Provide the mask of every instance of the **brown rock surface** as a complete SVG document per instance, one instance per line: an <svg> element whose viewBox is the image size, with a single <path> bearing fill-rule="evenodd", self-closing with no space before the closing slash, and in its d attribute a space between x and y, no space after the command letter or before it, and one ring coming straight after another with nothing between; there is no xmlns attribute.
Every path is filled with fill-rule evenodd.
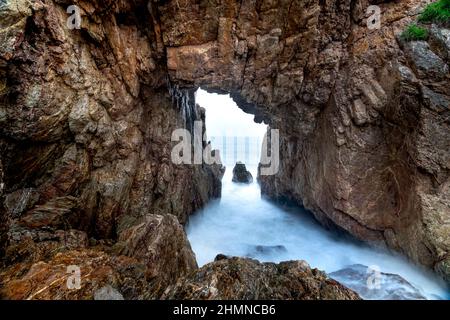
<svg viewBox="0 0 450 320"><path fill-rule="evenodd" d="M112 247L107 241L100 241L96 246L89 248L86 234L75 230L64 231L60 230L56 231L51 239L28 238L8 247L9 266L0 273L0 298L9 299L90 299L102 297L106 295L117 298L121 295L126 299L147 299L157 297L171 284L181 277L197 269L195 258L183 229L174 215L163 216L150 214L137 221L121 221L118 240ZM69 288L66 283L72 274L67 269L74 265L80 269L80 288Z"/></svg>
<svg viewBox="0 0 450 320"><path fill-rule="evenodd" d="M144 275L144 266L132 258L121 256L110 256L100 250L82 250L78 251L68 251L58 254L51 260L47 262L41 261L29 266L18 264L2 272L0 282L1 286L0 295L1 299L43 299L47 300L58 299L93 299L96 291L107 285L112 286L128 299L136 299L143 298L147 285ZM70 286L70 266L78 266L80 270L80 288ZM23 274L20 278L16 277L19 274Z"/></svg>
<svg viewBox="0 0 450 320"><path fill-rule="evenodd" d="M162 291L177 278L197 269L197 264L193 253L182 226L179 223L176 217L169 215L164 216L149 214L140 221L136 222L131 226L119 231L119 239L114 248L121 254L135 258L146 266L145 276L148 281L154 281L152 290L155 295Z"/></svg>
<svg viewBox="0 0 450 320"><path fill-rule="evenodd" d="M289 198L305 206L325 225L336 225L359 238L378 245L386 245L404 253L417 262L436 269L447 277L450 234L449 167L450 162L449 95L450 90L447 30L437 26L428 26L432 35L429 42L403 43L397 38L409 22L415 20L427 1L348 1L271 1L237 3L222 0L216 9L197 7L190 9L186 1L183 12L175 10L175 2L165 3L160 10L171 15L162 15L163 40L168 47L168 69L172 80L186 86L202 86L214 91L220 90L229 92L243 110L254 113L257 121L264 119L272 128L280 130L280 170L276 175L260 177L263 192L273 198ZM376 2L382 11L380 29L368 29L366 8ZM177 25L184 25L187 31L180 35L175 30ZM217 36L213 36L211 28L217 28ZM221 13L214 20L214 9Z"/></svg>
<svg viewBox="0 0 450 320"><path fill-rule="evenodd" d="M338 300L358 300L359 296L354 292L328 277L322 272L316 269L311 269L305 261L297 261L283 262L279 264L269 263L260 263L256 260L245 258L229 258L219 255L215 262L209 263L190 275L181 279L174 285L168 288L162 296L163 299L190 299L213 300L232 300L236 299L249 300L270 300L283 299L290 300L294 299L307 300L329 299Z"/></svg>

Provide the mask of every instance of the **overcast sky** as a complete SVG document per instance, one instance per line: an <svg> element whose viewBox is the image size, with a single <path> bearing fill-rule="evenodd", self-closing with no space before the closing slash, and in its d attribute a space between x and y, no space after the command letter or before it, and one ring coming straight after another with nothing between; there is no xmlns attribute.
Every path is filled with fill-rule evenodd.
<svg viewBox="0 0 450 320"><path fill-rule="evenodd" d="M258 124L254 122L254 115L243 112L236 104L229 95L220 95L212 93L209 93L201 89L198 89L196 97L196 102L202 107L206 109L206 128L208 137L219 136L258 137L263 137L266 131L267 126L264 124Z"/></svg>

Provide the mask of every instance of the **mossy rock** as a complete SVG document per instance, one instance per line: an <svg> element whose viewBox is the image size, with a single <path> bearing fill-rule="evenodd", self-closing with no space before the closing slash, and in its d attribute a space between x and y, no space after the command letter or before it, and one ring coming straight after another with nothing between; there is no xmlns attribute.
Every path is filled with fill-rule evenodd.
<svg viewBox="0 0 450 320"><path fill-rule="evenodd" d="M406 29L400 36L402 40L407 41L425 41L429 38L429 33L427 29L416 24L410 24Z"/></svg>
<svg viewBox="0 0 450 320"><path fill-rule="evenodd" d="M450 0L440 0L426 6L424 10L420 15L418 21L424 23L429 23L450 24Z"/></svg>

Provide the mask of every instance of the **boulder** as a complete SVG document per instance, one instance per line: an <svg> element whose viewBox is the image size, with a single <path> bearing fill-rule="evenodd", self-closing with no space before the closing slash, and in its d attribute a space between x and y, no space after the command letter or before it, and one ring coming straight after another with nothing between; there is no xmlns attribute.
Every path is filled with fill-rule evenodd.
<svg viewBox="0 0 450 320"><path fill-rule="evenodd" d="M233 169L233 176L232 180L233 182L244 183L251 183L253 182L253 178L251 174L246 168L245 164L238 161Z"/></svg>
<svg viewBox="0 0 450 320"><path fill-rule="evenodd" d="M334 280L329 278L322 272L316 269L311 269L305 261L291 261L278 264L270 263L261 263L253 259L233 257L229 258L223 255L219 255L218 259L181 279L174 285L170 286L160 298L165 299L173 299L230 300L241 299L246 300L261 299L268 300L281 299L312 300L323 299L356 300L360 299L356 293Z"/></svg>
<svg viewBox="0 0 450 320"><path fill-rule="evenodd" d="M177 279L197 270L197 264L184 230L175 216L169 214L164 216L150 214L138 219L128 219L119 226L119 239L112 247L109 241L95 241L94 247L88 247L86 234L76 230L48 232L43 240L43 231L36 233L35 239L28 238L20 239L17 245L8 247L8 259L13 263L0 274L0 298L9 299L121 299L138 299L158 297L170 285L175 283ZM80 269L82 280L79 290L69 290L66 285L68 277L67 270L71 265Z"/></svg>

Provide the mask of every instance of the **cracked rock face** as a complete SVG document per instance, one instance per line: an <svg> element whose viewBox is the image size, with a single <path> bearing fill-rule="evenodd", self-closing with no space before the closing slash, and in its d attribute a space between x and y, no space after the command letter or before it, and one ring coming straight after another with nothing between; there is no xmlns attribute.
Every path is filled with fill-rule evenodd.
<svg viewBox="0 0 450 320"><path fill-rule="evenodd" d="M351 1L288 0L272 1L125 1L5 0L0 5L0 251L4 265L0 277L2 298L92 298L107 285L126 299L158 297L164 288L196 269L193 253L178 222L184 225L189 214L220 194L222 167L203 165L174 165L171 160L171 133L181 127L193 132L194 121L205 119L202 110L195 104L194 93L199 86L214 92L229 92L241 108L280 131L280 170L276 175L259 177L263 192L274 198L285 197L304 205L325 225L336 225L363 240L389 246L448 277L450 273L450 208L449 61L448 30L433 25L428 42L401 43L396 37L428 1ZM106 272L95 275L79 293L65 292L62 287L51 285L54 272L62 277L61 261L79 263L81 268L100 268ZM371 30L366 25L366 8L376 2L382 9L382 28ZM82 21L80 30L67 28L67 6L74 4L80 8ZM124 276L115 258L132 267L134 275ZM167 274L161 274L165 265L171 268ZM49 284L42 290L37 283ZM173 239L163 235L172 231ZM250 263L249 269L261 267Z"/></svg>
<svg viewBox="0 0 450 320"><path fill-rule="evenodd" d="M232 180L233 182L242 183L251 183L253 182L253 178L251 174L246 168L245 164L241 162L237 162L234 167L233 170L233 175Z"/></svg>

